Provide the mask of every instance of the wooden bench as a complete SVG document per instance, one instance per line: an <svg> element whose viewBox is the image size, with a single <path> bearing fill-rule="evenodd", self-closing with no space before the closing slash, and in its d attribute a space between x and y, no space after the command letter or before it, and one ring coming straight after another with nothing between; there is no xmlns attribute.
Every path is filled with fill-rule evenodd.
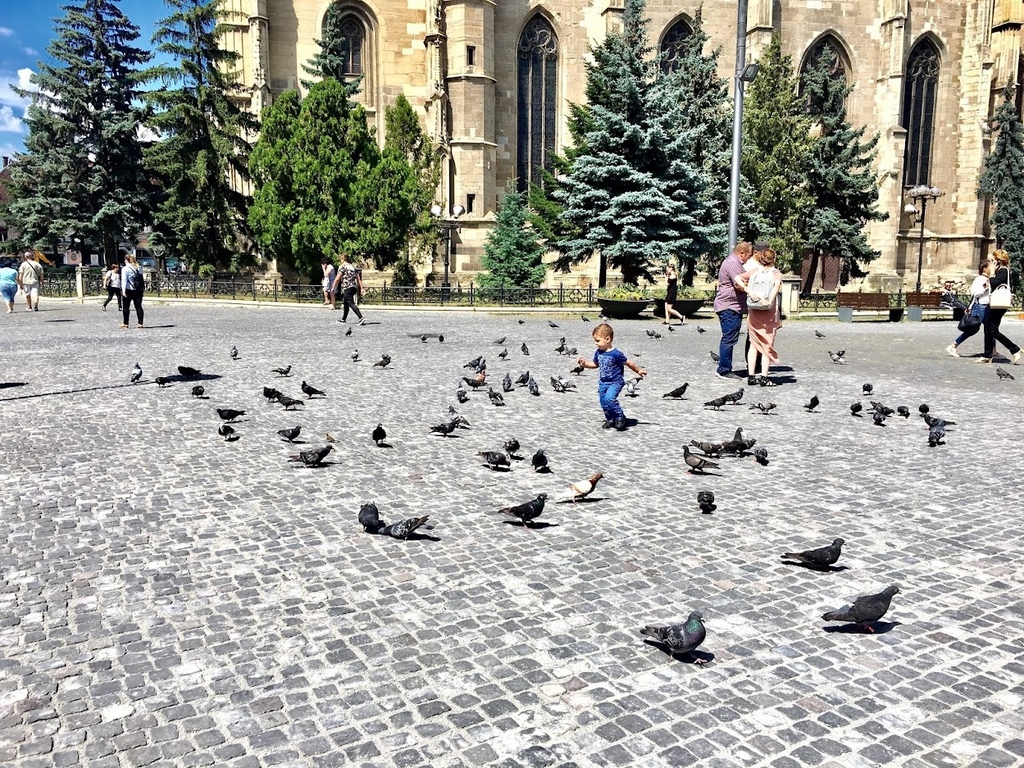
<svg viewBox="0 0 1024 768"><path fill-rule="evenodd" d="M889 302L889 295L884 293L869 293L839 292L836 298L836 303L840 322L853 322L853 311L871 311L877 313L887 312L889 321L896 322L901 321L904 311L903 307L891 308Z"/></svg>
<svg viewBox="0 0 1024 768"><path fill-rule="evenodd" d="M905 304L908 310L907 314L909 321L921 321L923 318L923 309L935 310L939 310L941 306L942 294L938 292L908 292L905 296Z"/></svg>

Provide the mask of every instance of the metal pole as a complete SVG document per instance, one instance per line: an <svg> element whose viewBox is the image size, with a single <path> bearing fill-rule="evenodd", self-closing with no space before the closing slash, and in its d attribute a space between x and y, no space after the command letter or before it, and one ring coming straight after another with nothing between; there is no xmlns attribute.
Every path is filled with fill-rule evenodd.
<svg viewBox="0 0 1024 768"><path fill-rule="evenodd" d="M742 76L746 63L746 39L748 0L739 0L738 5L734 102L734 116L729 219L729 252L733 250L738 240L738 228L741 151L742 147L742 126L744 91Z"/></svg>
<svg viewBox="0 0 1024 768"><path fill-rule="evenodd" d="M921 207L919 241L919 251L916 290L917 294L921 292L922 285L921 281L923 262L924 228L925 216L927 202L927 198L920 198Z"/></svg>

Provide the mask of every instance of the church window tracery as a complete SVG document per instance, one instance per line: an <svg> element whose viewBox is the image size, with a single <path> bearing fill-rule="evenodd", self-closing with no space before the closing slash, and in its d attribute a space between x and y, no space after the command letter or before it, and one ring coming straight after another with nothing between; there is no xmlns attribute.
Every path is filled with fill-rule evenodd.
<svg viewBox="0 0 1024 768"><path fill-rule="evenodd" d="M559 48L557 35L549 22L542 15L535 15L521 33L517 49L517 176L520 189L525 189L529 182L539 183L541 170L549 167L551 158L555 152L557 105L557 73Z"/></svg>

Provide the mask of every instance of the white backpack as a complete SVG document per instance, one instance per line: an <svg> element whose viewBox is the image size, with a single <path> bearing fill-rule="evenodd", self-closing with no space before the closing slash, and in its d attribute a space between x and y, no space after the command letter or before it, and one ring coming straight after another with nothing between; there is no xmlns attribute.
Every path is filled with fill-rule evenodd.
<svg viewBox="0 0 1024 768"><path fill-rule="evenodd" d="M772 307L768 300L774 286L774 271L762 267L755 271L747 284L747 308L753 310L766 310Z"/></svg>

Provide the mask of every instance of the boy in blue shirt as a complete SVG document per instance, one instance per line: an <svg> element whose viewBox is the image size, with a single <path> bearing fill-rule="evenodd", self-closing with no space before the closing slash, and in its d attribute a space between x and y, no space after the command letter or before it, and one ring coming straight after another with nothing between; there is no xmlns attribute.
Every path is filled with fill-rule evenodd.
<svg viewBox="0 0 1024 768"><path fill-rule="evenodd" d="M596 347L592 361L581 357L577 360L578 364L586 368L600 370L598 391L600 403L606 419L603 425L604 429L613 428L623 432L626 428L626 419L617 398L624 385L624 368L627 367L641 377L646 376L646 370L627 358L625 354L612 346L614 335L613 329L606 323L601 323L594 328L592 333Z"/></svg>

